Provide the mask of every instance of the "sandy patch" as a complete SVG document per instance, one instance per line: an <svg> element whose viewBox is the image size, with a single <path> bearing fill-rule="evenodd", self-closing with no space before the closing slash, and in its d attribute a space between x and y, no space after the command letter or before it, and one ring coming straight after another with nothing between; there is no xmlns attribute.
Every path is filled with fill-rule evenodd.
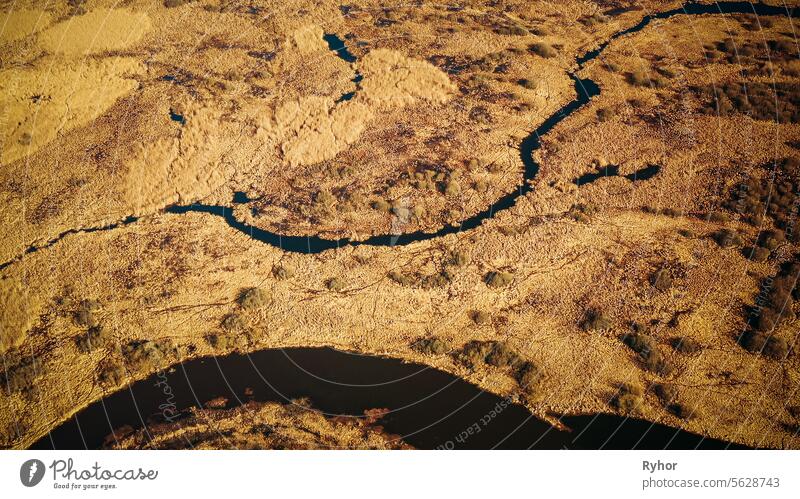
<svg viewBox="0 0 800 499"><path fill-rule="evenodd" d="M149 18L146 14L120 9L95 9L81 16L75 16L52 27L42 33L39 40L41 45L50 52L72 55L83 55L123 49L128 47L139 40L151 27Z"/></svg>
<svg viewBox="0 0 800 499"><path fill-rule="evenodd" d="M50 24L51 18L50 14L46 12L37 10L16 10L4 14L0 23L0 43L6 43L18 40L35 33L41 30Z"/></svg>
<svg viewBox="0 0 800 499"><path fill-rule="evenodd" d="M3 119L8 126L4 126L2 134L3 148L0 164L6 164L33 153L52 140L59 134L91 122L121 97L136 88L138 82L125 76L142 72L143 68L139 62L128 58L111 58L99 62L89 61L78 64L72 64L59 59L49 59L32 68L13 68L0 71L0 107L3 111Z"/></svg>

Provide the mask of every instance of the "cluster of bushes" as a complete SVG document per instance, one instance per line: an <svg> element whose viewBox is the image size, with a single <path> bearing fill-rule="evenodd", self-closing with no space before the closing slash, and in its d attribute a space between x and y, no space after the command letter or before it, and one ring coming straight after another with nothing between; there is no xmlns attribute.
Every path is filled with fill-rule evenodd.
<svg viewBox="0 0 800 499"><path fill-rule="evenodd" d="M667 375L673 370L671 365L658 347L657 342L649 335L644 327L634 323L632 332L624 334L621 338L624 343L639 355L646 369L659 375Z"/></svg>
<svg viewBox="0 0 800 499"><path fill-rule="evenodd" d="M542 377L542 373L536 365L524 359L511 347L506 342L486 341L472 341L464 345L461 350L454 353L455 360L473 370L483 364L499 368L510 370L512 375L522 389L529 394L533 393Z"/></svg>
<svg viewBox="0 0 800 499"><path fill-rule="evenodd" d="M642 399L643 391L640 385L629 383L623 383L618 389L616 393L611 400L611 406L623 413L628 414L636 412L642 404Z"/></svg>
<svg viewBox="0 0 800 499"><path fill-rule="evenodd" d="M787 266L773 279L769 279L762 283L762 290L756 299L756 303L752 310L749 323L750 329L743 334L740 339L741 345L749 351L762 354L770 358L778 360L785 359L789 352L789 345L785 339L777 335L777 331L782 323L793 321L797 318L793 309L795 300L800 299L800 287L797 282L800 277L800 264L794 263Z"/></svg>
<svg viewBox="0 0 800 499"><path fill-rule="evenodd" d="M698 415L698 411L694 406L689 404L684 401L680 401L677 391L674 386L660 383L653 385L652 389L664 408L676 416L685 420L690 419Z"/></svg>
<svg viewBox="0 0 800 499"><path fill-rule="evenodd" d="M355 190L348 192L341 188L337 193L333 193L328 190L321 190L315 194L309 208L304 210L305 215L319 218L332 215L336 212L343 213L347 213L358 210L366 205L366 199L363 194Z"/></svg>
<svg viewBox="0 0 800 499"><path fill-rule="evenodd" d="M428 275L417 272L409 273L405 273L396 270L389 272L388 277L395 282L401 285L406 286L420 287L424 289L428 289L445 286L451 282L455 276L454 267L460 267L465 265L469 262L469 258L466 252L459 250L455 250L450 252L446 255L438 272Z"/></svg>
<svg viewBox="0 0 800 499"><path fill-rule="evenodd" d="M629 84L639 87L660 88L666 87L669 83L667 79L662 73L663 72L669 74L666 70L661 72L657 70L653 72L642 70L640 69L627 74L627 80Z"/></svg>
<svg viewBox="0 0 800 499"><path fill-rule="evenodd" d="M717 86L712 85L696 86L692 87L693 91L704 104L702 111L706 114L728 116L738 113L747 115L757 120L774 121L781 123L797 123L800 118L800 89L793 83L730 82Z"/></svg>
<svg viewBox="0 0 800 499"><path fill-rule="evenodd" d="M169 358L173 358L177 356L177 350L170 340L155 341L147 340L135 340L123 346L121 352L127 366L133 371L153 371L162 367Z"/></svg>
<svg viewBox="0 0 800 499"><path fill-rule="evenodd" d="M20 393L29 398L34 398L38 393L38 389L35 384L36 379L42 371L42 367L40 361L35 357L22 358L16 365L7 368L5 372L0 376L0 381L7 394Z"/></svg>
<svg viewBox="0 0 800 499"><path fill-rule="evenodd" d="M741 215L746 222L755 226L761 226L764 222L764 215L771 217L777 227L785 231L788 239L794 242L800 242L800 237L794 225L796 220L800 190L800 160L790 157L777 162L778 171L775 180L750 178L733 189L729 200L725 203L725 207Z"/></svg>
<svg viewBox="0 0 800 499"><path fill-rule="evenodd" d="M400 285L407 286L419 287L423 289L428 289L445 286L450 283L454 276L451 270L446 267L436 273L428 275L424 275L419 273L408 274L404 274L398 271L391 271L387 276Z"/></svg>
<svg viewBox="0 0 800 499"><path fill-rule="evenodd" d="M765 62L777 63L791 61L796 59L796 51L793 41L785 40L770 40L765 43L760 41L742 41L737 44L732 38L704 46L706 50L706 57L713 60L723 59L732 64L749 65Z"/></svg>
<svg viewBox="0 0 800 499"><path fill-rule="evenodd" d="M443 355L450 352L452 349L452 345L449 340L438 338L420 338L411 345L413 349L421 353L428 355Z"/></svg>
<svg viewBox="0 0 800 499"><path fill-rule="evenodd" d="M644 212L657 215L663 215L674 218L678 217L683 216L684 213L682 211L671 208L664 208L660 209L650 206L643 206L642 209Z"/></svg>

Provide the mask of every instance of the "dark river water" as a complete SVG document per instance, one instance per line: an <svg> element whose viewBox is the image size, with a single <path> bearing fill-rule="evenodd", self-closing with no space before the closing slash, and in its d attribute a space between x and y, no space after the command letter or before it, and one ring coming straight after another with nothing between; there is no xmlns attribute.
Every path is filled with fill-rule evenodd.
<svg viewBox="0 0 800 499"><path fill-rule="evenodd" d="M418 448L477 449L639 449L692 448L715 449L740 447L661 425L610 415L568 417L562 419L573 431L561 431L534 416L525 408L482 390L467 382L439 370L394 359L348 353L327 348L265 349L248 355L237 354L197 359L178 365L170 372L159 373L92 404L33 445L33 449L98 449L113 429L128 425L138 429L148 421L162 421L162 414L172 417L172 410L198 406L217 396L227 397L233 406L249 400L289 402L293 398L309 397L313 407L328 415L362 416L365 409L382 408L391 410L380 423L388 432L402 436L405 441Z"/></svg>
<svg viewBox="0 0 800 499"><path fill-rule="evenodd" d="M298 397L310 397L315 408L331 415L360 415L365 409L386 408L391 410L383 421L385 428L418 448L484 448L593 449L736 448L740 447L661 425L610 415L566 417L562 421L573 431L563 432L536 418L521 406L506 403L501 399L455 377L435 369L384 358L355 355L328 349L265 350L246 356L234 354L223 357L198 359L177 366L173 372L157 375L108 396L84 410L35 444L33 448L98 448L112 429L125 425L140 427L167 403L183 409L223 395L235 402L244 400L245 388L251 388L254 400L287 400ZM289 237L259 229L237 220L229 207L197 204L167 208L170 213L200 212L223 218L231 227L249 235L254 240L294 252L315 253L347 245L397 246L430 239L477 227L497 212L512 207L518 198L530 191L539 167L531 155L540 145L540 137L600 93L597 83L571 73L577 97L548 118L521 142L519 149L525 167L524 180L517 189L498 200L486 209L456 225L431 232L376 236L360 242L309 237ZM578 69L599 56L612 40L645 28L652 20L681 15L742 13L746 14L796 16L795 10L744 2L727 2L709 5L689 4L681 8L646 17L639 24L616 34L598 48L577 58ZM336 35L325 35L330 48L350 63L357 60ZM629 180L642 180L658 173L658 169L649 167L633 175ZM244 193L237 193L233 202L246 203L250 201ZM597 179L592 178L576 179L576 184ZM482 425L492 411L498 414ZM163 386L170 386L170 396L165 395ZM480 431L467 431L478 423Z"/></svg>

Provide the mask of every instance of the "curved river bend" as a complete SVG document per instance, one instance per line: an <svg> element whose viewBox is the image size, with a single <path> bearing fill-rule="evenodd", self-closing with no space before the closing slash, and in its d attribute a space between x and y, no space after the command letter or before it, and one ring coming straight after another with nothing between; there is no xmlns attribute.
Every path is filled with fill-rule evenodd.
<svg viewBox="0 0 800 499"><path fill-rule="evenodd" d="M314 408L328 415L362 416L366 409L385 408L391 411L379 422L388 432L399 435L408 443L418 448L486 449L491 448L516 449L632 449L696 448L716 449L741 447L662 425L610 415L566 417L561 420L574 431L562 431L535 417L523 406L510 403L459 378L433 368L392 359L348 353L327 348L264 349L247 355L234 354L196 359L180 364L171 372L158 373L92 404L33 445L34 449L70 449L99 448L112 430L127 425L140 429L146 422L163 422L164 409L186 409L220 396L227 398L233 406L249 400L289 402L292 398L309 397ZM464 438L464 433L476 425L481 429Z"/></svg>

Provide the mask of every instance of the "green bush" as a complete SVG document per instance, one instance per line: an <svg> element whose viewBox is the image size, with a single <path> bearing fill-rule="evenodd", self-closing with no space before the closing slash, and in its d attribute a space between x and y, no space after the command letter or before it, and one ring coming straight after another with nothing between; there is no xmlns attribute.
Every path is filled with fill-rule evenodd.
<svg viewBox="0 0 800 499"><path fill-rule="evenodd" d="M664 406L667 407L678 399L677 391L673 385L670 385L658 383L653 385L652 389L655 394L659 399Z"/></svg>
<svg viewBox="0 0 800 499"><path fill-rule="evenodd" d="M591 219L591 217L596 211L594 206L590 204L578 203L580 204L575 204L570 208L568 212L568 216L579 222L588 223Z"/></svg>
<svg viewBox="0 0 800 499"><path fill-rule="evenodd" d="M391 209L391 204L383 199L377 199L372 204L372 208L376 210L381 212L388 213Z"/></svg>
<svg viewBox="0 0 800 499"><path fill-rule="evenodd" d="M451 343L447 340L440 338L420 338L411 345L413 349L421 353L428 355L442 355L451 351L452 347Z"/></svg>
<svg viewBox="0 0 800 499"><path fill-rule="evenodd" d="M730 221L730 217L727 213L714 211L707 214L706 219L711 222L718 223L727 223Z"/></svg>
<svg viewBox="0 0 800 499"><path fill-rule="evenodd" d="M461 267L469 263L469 257L467 253L463 251L455 250L450 253L450 256L447 262L449 264L456 267Z"/></svg>
<svg viewBox="0 0 800 499"><path fill-rule="evenodd" d="M461 193L461 189L460 184L456 181L452 179L446 181L443 185L442 191L445 195L450 196L455 196Z"/></svg>
<svg viewBox="0 0 800 499"><path fill-rule="evenodd" d="M784 360L788 356L789 350L788 344L785 339L771 334L758 331L749 331L742 336L741 344L744 348L753 353L760 354L775 360Z"/></svg>
<svg viewBox="0 0 800 499"><path fill-rule="evenodd" d="M649 371L662 376L669 375L673 370L673 366L664 356L660 350L655 349L646 354L641 354L645 368Z"/></svg>
<svg viewBox="0 0 800 499"><path fill-rule="evenodd" d="M269 299L267 293L263 290L255 287L246 289L240 293L238 300L239 305L246 310L253 310L261 308L267 305Z"/></svg>
<svg viewBox="0 0 800 499"><path fill-rule="evenodd" d="M392 271L387 275L390 279L399 284L405 286L410 286L416 283L418 279L414 276L405 275L398 271Z"/></svg>
<svg viewBox="0 0 800 499"><path fill-rule="evenodd" d="M220 350L234 350L237 346L236 336L227 334L220 334L212 333L207 335L206 336L206 342L213 348Z"/></svg>
<svg viewBox="0 0 800 499"><path fill-rule="evenodd" d="M453 277L451 273L448 269L444 269L437 273L429 275L424 276L420 278L420 284L423 289L428 289L446 286L446 285L450 283Z"/></svg>
<svg viewBox="0 0 800 499"><path fill-rule="evenodd" d="M609 18L601 13L597 12L594 14L580 18L579 21L582 24L588 27L594 27L608 22Z"/></svg>
<svg viewBox="0 0 800 499"><path fill-rule="evenodd" d="M653 75L643 70L637 70L628 74L627 79L629 84L640 87L663 88L668 85L668 81L660 75Z"/></svg>
<svg viewBox="0 0 800 499"><path fill-rule="evenodd" d="M656 342L652 337L640 330L636 330L632 332L624 334L622 338L623 343L625 344L637 353L643 356L649 355L652 351L656 349Z"/></svg>
<svg viewBox="0 0 800 499"><path fill-rule="evenodd" d="M762 263L767 261L771 253L769 249L762 247L757 246L755 247L748 247L743 250L744 256L751 260L755 262Z"/></svg>

